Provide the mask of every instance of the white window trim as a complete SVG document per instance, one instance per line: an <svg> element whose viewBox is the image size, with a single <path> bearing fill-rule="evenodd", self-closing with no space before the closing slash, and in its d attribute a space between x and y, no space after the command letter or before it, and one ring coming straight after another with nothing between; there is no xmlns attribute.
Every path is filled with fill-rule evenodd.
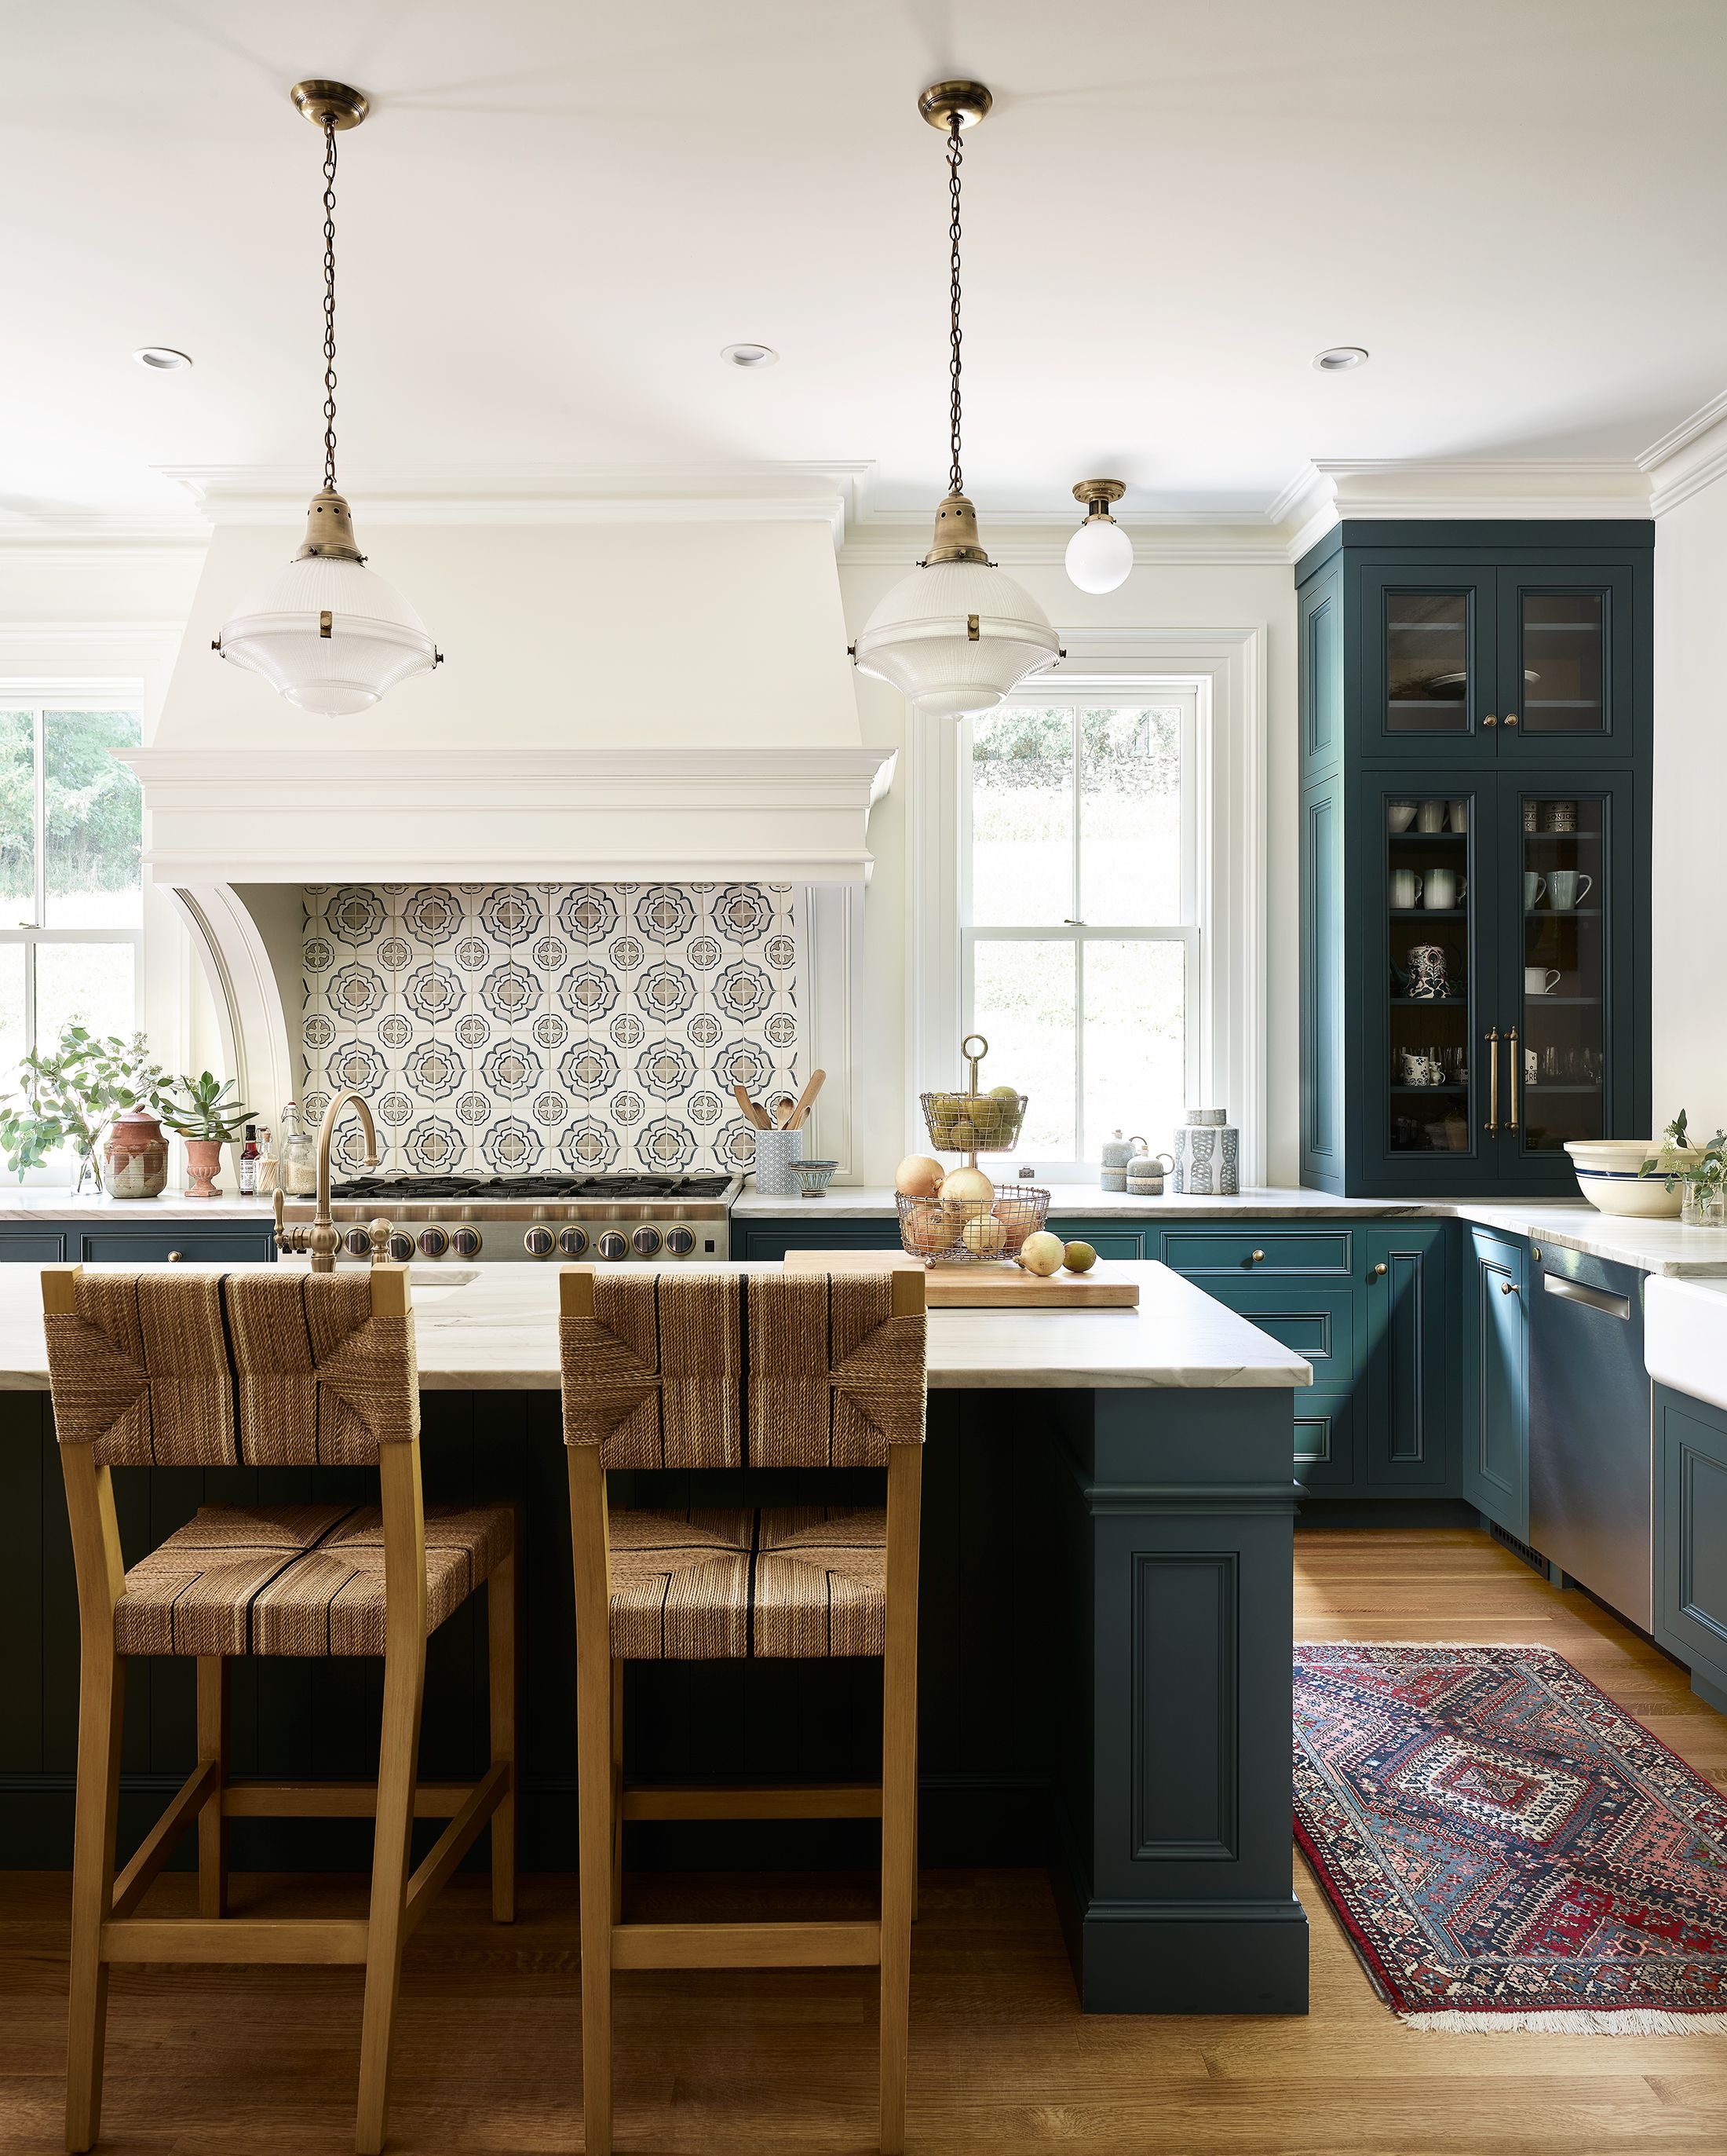
<svg viewBox="0 0 1727 2156"><path fill-rule="evenodd" d="M1266 1152L1266 628L1258 625L1213 629L1086 629L1060 631L1068 661L1048 677L1053 686L1147 696L1162 684L1197 686L1195 767L1197 912L1202 926L1197 1085L1203 1104L1227 1106L1241 1131L1243 1186L1263 1185ZM917 1096L921 1091L953 1085L961 1074L957 1055L964 1005L961 891L961 729L951 723L915 721L908 760L906 932L907 1150L927 1148Z"/></svg>

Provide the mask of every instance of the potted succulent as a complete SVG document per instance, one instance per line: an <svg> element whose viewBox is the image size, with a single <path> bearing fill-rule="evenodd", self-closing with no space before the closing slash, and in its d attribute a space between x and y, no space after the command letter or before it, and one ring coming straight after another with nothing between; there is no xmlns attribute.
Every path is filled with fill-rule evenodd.
<svg viewBox="0 0 1727 2156"><path fill-rule="evenodd" d="M219 1194L214 1180L221 1165L221 1147L238 1136L247 1122L255 1119L255 1111L240 1103L232 1081L222 1081L208 1070L195 1079L182 1074L163 1098L164 1121L186 1143L187 1173L187 1197L211 1199Z"/></svg>
<svg viewBox="0 0 1727 2156"><path fill-rule="evenodd" d="M1683 1110L1667 1127L1662 1152L1644 1160L1639 1173L1645 1178L1662 1176L1668 1194L1682 1193L1681 1219L1689 1224L1727 1225L1727 1132L1719 1130L1701 1148L1688 1137L1688 1112Z"/></svg>
<svg viewBox="0 0 1727 2156"><path fill-rule="evenodd" d="M79 1195L92 1170L99 1167L111 1195L130 1197L155 1196L166 1184L167 1144L153 1111L159 1103L167 1074L149 1058L145 1036L97 1036L74 1022L65 1026L54 1050L28 1053L18 1063L18 1094L0 1099L0 1152L18 1178L69 1146L73 1155L72 1195Z"/></svg>

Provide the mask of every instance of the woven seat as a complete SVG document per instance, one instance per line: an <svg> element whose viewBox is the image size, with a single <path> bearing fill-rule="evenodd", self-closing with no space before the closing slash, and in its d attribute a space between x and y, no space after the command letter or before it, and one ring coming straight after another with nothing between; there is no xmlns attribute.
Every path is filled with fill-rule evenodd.
<svg viewBox="0 0 1727 2156"><path fill-rule="evenodd" d="M611 1653L618 1660L795 1659L881 1656L884 1643L887 1520L885 1508L782 1507L756 1510L692 1509L682 1512L613 1510L610 1515Z"/></svg>
<svg viewBox="0 0 1727 2156"><path fill-rule="evenodd" d="M384 1544L382 1507L300 1504L261 1507L209 1506L128 1572L115 1613L115 1647L121 1655L322 1656L382 1656L385 1650ZM443 1624L512 1552L513 1517L508 1507L470 1508L429 1507L425 1512L426 1628L428 1634Z"/></svg>

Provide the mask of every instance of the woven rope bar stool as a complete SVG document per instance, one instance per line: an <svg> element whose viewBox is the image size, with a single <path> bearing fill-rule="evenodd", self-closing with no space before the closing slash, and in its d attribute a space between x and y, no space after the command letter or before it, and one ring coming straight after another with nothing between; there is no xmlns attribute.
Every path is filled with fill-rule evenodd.
<svg viewBox="0 0 1727 2156"><path fill-rule="evenodd" d="M904 2145L910 1934L915 1881L916 1607L925 1368L924 1274L914 1269L877 1276L648 1273L567 1266L561 1276L561 1349L576 1594L584 2122L587 2156L610 2156L612 2143L611 1972L618 1969L879 1966L880 2149L895 2156ZM883 1769L879 1786L626 1789L622 1783L622 1664L630 1659L710 1660L880 1656L884 1664ZM628 1819L879 1817L882 1833L880 1921L761 1923L627 1923L621 1920L622 1824ZM806 1507L652 1512L609 1508L607 1476L618 1469L732 1469L749 1466L886 1468L886 1508Z"/></svg>
<svg viewBox="0 0 1727 2156"><path fill-rule="evenodd" d="M42 1286L54 1413L68 1499L79 1593L81 1656L69 2025L67 2148L87 2151L99 2135L108 1968L114 1964L362 1964L366 1969L356 2150L366 2156L382 2149L402 1948L462 1856L489 1823L494 1918L514 1917L515 1522L510 1508L423 1507L420 1471L418 1375L407 1274L397 1265L358 1275L86 1273L76 1265L44 1268ZM383 1657L382 1722L377 1784L230 1784L227 1753L226 1663L239 1655ZM349 1920L228 1917L226 1822L234 1816L373 1816L376 1823L369 1916ZM128 1571L121 1558L111 1474L115 1466L374 1466L379 1469L382 1504L210 1505ZM143 1655L196 1656L198 1762L116 1879L115 1839L125 1661ZM485 1584L490 1710L490 1763L474 1785L418 1784L417 1769L427 1635ZM199 1916L172 1919L132 1913L177 1841L197 1825ZM410 1876L410 1839L416 1815L449 1822Z"/></svg>

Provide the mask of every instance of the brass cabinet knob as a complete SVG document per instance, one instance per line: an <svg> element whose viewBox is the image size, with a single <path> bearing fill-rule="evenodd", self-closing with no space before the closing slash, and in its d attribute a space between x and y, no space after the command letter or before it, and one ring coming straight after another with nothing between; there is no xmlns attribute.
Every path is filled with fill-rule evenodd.
<svg viewBox="0 0 1727 2156"><path fill-rule="evenodd" d="M1542 1258L1542 1252L1540 1245L1531 1245L1531 1256L1535 1262L1540 1263Z"/></svg>
<svg viewBox="0 0 1727 2156"><path fill-rule="evenodd" d="M1370 1277L1377 1278L1385 1276L1388 1270L1388 1266L1385 1262L1376 1263L1371 1269Z"/></svg>
<svg viewBox="0 0 1727 2156"><path fill-rule="evenodd" d="M1517 726L1519 721L1517 714L1512 713L1505 716L1503 721L1505 727L1511 728Z"/></svg>
<svg viewBox="0 0 1727 2156"><path fill-rule="evenodd" d="M183 1258L183 1253L177 1249L167 1253L167 1259L169 1262L181 1261Z"/></svg>
<svg viewBox="0 0 1727 2156"><path fill-rule="evenodd" d="M1514 1282L1507 1281L1500 1283L1500 1291L1505 1295L1514 1295L1519 1292L1518 1285Z"/></svg>
<svg viewBox="0 0 1727 2156"><path fill-rule="evenodd" d="M1495 716L1490 714L1484 716L1481 722L1484 728L1492 728L1497 726L1498 721Z"/></svg>
<svg viewBox="0 0 1727 2156"><path fill-rule="evenodd" d="M1255 1249L1251 1254L1251 1262L1258 1263L1264 1261L1266 1254L1263 1249Z"/></svg>

